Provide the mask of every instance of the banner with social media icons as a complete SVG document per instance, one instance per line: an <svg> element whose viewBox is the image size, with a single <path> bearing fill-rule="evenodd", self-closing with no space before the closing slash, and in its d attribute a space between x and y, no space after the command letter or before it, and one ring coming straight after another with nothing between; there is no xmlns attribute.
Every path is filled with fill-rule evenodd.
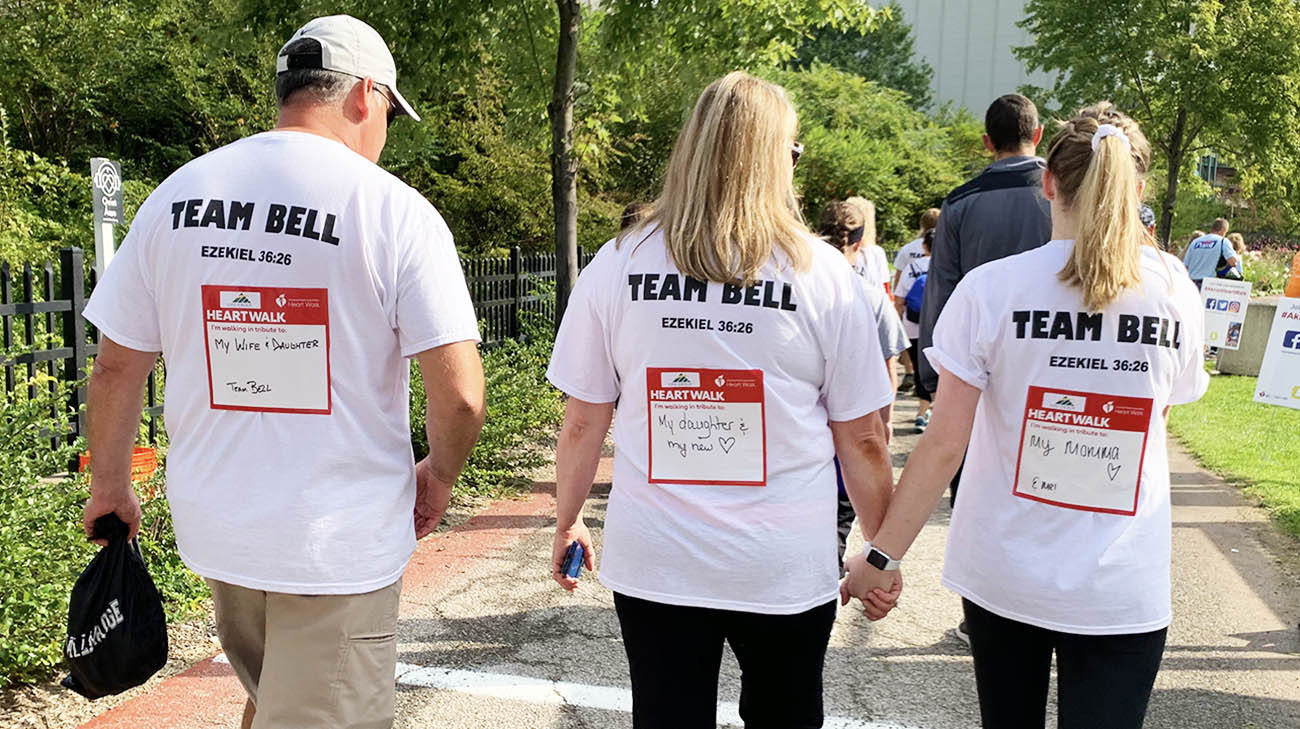
<svg viewBox="0 0 1300 729"><path fill-rule="evenodd" d="M1268 404L1300 409L1300 298L1280 298L1256 388L1255 401Z"/></svg>
<svg viewBox="0 0 1300 729"><path fill-rule="evenodd" d="M1224 279L1204 279L1201 290L1203 302L1205 341L1208 346L1235 350L1239 348L1250 299L1251 282Z"/></svg>

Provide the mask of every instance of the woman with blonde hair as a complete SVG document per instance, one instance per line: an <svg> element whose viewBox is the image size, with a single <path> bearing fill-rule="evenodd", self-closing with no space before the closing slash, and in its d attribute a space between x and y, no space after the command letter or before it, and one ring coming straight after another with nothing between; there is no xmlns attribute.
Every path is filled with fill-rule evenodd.
<svg viewBox="0 0 1300 729"><path fill-rule="evenodd" d="M1200 299L1174 257L1158 250L1137 216L1151 149L1135 122L1103 102L1066 121L1049 146L1042 189L1051 204L1053 240L1038 249L983 265L964 277L938 321L927 357L939 368L941 408L909 460L883 523L866 555L848 559L845 596L895 583L886 569L904 556L966 453L959 500L951 522L942 583L962 596L985 727L1043 727L1053 652L1058 672L1059 725L1062 729L1141 728L1171 619L1170 574L1171 517L1165 419L1171 406L1198 400L1209 382L1201 361L1203 337Z"/></svg>
<svg viewBox="0 0 1300 729"><path fill-rule="evenodd" d="M547 379L569 396L557 448L557 521L551 575L564 589L576 590L579 580L565 569L566 555L580 544L587 570L595 566L592 540L582 515L612 416L615 447L612 488L605 520L599 579L613 594L630 668L635 727L714 727L722 646L730 643L742 670L740 713L748 727L816 727L822 724L822 669L838 592L834 456L838 454L864 536L872 537L892 490L892 471L879 410L893 400L880 349L851 271L840 254L812 236L801 218L793 184L797 117L782 88L737 71L714 82L702 93L673 149L661 194L644 223L604 246L580 276L558 334ZM871 615L881 618L899 591L889 587L866 598Z"/></svg>
<svg viewBox="0 0 1300 729"><path fill-rule="evenodd" d="M1235 262L1223 261L1221 265L1216 268L1216 277L1221 279L1242 280L1244 276L1244 258L1246 250L1246 246L1243 235L1238 232L1233 232L1226 236L1236 254Z"/></svg>

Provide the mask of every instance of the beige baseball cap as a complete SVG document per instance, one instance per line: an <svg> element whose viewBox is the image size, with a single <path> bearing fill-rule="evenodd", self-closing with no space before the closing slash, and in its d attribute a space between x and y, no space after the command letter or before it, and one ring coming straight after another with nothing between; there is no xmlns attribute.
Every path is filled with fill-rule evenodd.
<svg viewBox="0 0 1300 729"><path fill-rule="evenodd" d="M370 78L390 89L397 103L399 111L419 122L419 116L399 91L396 84L396 69L393 57L383 39L375 29L363 21L348 15L332 15L313 19L297 31L279 52L277 59L277 74L293 69L317 68L339 72L360 78ZM304 38L316 40L320 45L320 54L286 54L286 48L295 41Z"/></svg>

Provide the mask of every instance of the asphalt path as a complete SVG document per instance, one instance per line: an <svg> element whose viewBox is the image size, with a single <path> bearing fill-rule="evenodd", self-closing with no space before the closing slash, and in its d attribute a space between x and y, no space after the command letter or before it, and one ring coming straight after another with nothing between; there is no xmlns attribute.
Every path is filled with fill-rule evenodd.
<svg viewBox="0 0 1300 729"><path fill-rule="evenodd" d="M610 593L589 576L572 596L548 579L552 520L520 520L517 541L493 554L467 563L464 572L427 604L405 606L399 636L398 727L631 727L627 667ZM1176 729L1195 727L1300 728L1300 596L1295 541L1279 533L1260 511L1176 449L1171 455L1174 495L1174 622L1146 726ZM825 674L827 727L879 729L951 729L980 726L970 654L952 631L960 617L959 599L938 584L950 510L944 500L905 560L906 587L900 606L884 621L872 624L853 607L841 609L829 646ZM721 671L719 726L738 726L739 670L728 650ZM915 402L901 399L895 417L894 463L900 470L916 439L911 423ZM588 524L599 544L609 485L597 484L587 510Z"/></svg>

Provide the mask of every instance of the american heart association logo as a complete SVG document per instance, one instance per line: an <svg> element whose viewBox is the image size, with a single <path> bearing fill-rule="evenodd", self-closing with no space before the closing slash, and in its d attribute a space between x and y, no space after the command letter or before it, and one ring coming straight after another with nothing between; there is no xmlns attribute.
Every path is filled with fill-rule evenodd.
<svg viewBox="0 0 1300 729"><path fill-rule="evenodd" d="M1113 411L1115 407L1113 401L1107 401L1102 407L1103 412L1109 414Z"/></svg>
<svg viewBox="0 0 1300 729"><path fill-rule="evenodd" d="M282 293L274 300L278 307L282 308L286 305L287 300L286 296Z"/></svg>

